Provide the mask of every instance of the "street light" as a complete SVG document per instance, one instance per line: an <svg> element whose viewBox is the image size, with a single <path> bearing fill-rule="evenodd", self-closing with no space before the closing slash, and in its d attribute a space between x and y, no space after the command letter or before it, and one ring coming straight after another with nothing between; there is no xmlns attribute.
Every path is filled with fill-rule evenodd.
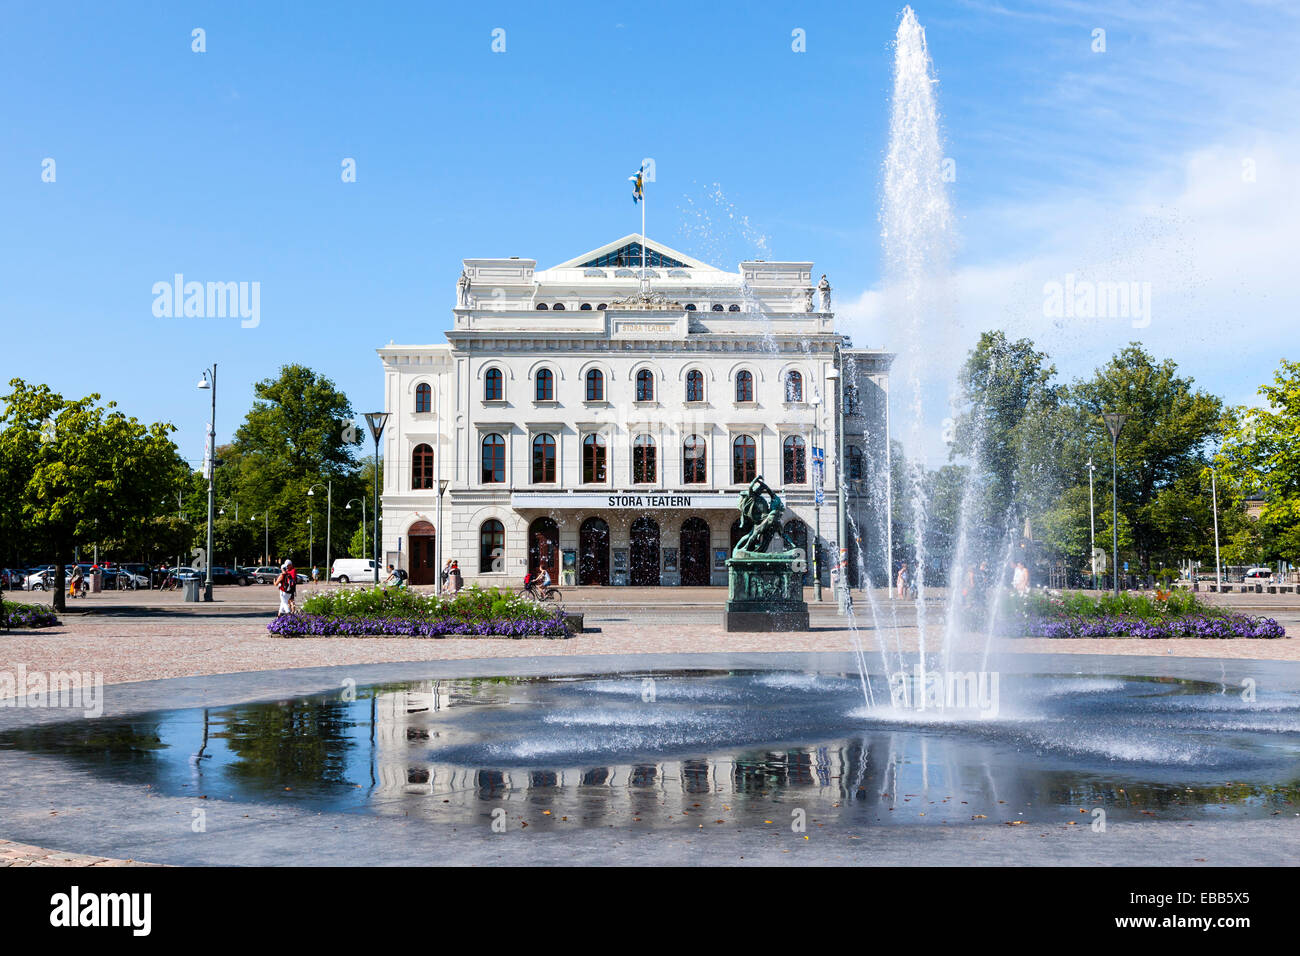
<svg viewBox="0 0 1300 956"><path fill-rule="evenodd" d="M1091 577L1092 589L1096 589L1097 564L1095 538L1095 520L1093 487L1095 466L1090 456L1087 464L1089 475L1090 515L1090 554L1092 573Z"/></svg>
<svg viewBox="0 0 1300 956"><path fill-rule="evenodd" d="M208 483L208 500L206 550L204 557L205 571L205 583L203 600L210 603L213 599L212 590L212 558L215 493L215 421L216 399L216 375L217 363L211 367L211 376L209 380L209 370L205 369L202 378L197 384L197 388L211 391L211 415L208 427L208 443L206 468Z"/></svg>
<svg viewBox="0 0 1300 956"><path fill-rule="evenodd" d="M823 601L819 559L820 547L820 515L821 487L818 481L819 473L817 464L818 420L820 411L821 399L820 394L815 389L809 399L814 411L812 439L811 460L808 464L812 469L814 496L814 511L815 521L813 550L814 586L815 601L819 602Z"/></svg>
<svg viewBox="0 0 1300 956"><path fill-rule="evenodd" d="M1222 593L1222 582L1219 546L1219 534L1217 516L1217 485L1215 469L1211 468L1212 486L1212 502L1214 522L1216 565L1216 585L1218 593Z"/></svg>
<svg viewBox="0 0 1300 956"><path fill-rule="evenodd" d="M378 586L379 582L380 551L379 528L379 442L390 413L384 412L365 413L366 420L374 441L375 450L374 467L374 496L375 532L373 539L374 584Z"/></svg>
<svg viewBox="0 0 1300 956"><path fill-rule="evenodd" d="M438 497L436 506L435 551L435 558L438 587L438 594L442 594L442 569L443 565L442 556L443 529L442 522L442 504L443 498L450 481L446 479L438 479Z"/></svg>
<svg viewBox="0 0 1300 956"><path fill-rule="evenodd" d="M328 480L325 484L327 488L327 547L325 577L328 582L331 572L331 561L332 553L331 549L332 527L332 480ZM308 488L307 496L314 497L314 487L319 487L321 483L317 483Z"/></svg>
<svg viewBox="0 0 1300 956"><path fill-rule="evenodd" d="M309 559L308 566L312 567L314 543L314 529L311 516L307 517L307 523L309 526Z"/></svg>
<svg viewBox="0 0 1300 956"><path fill-rule="evenodd" d="M848 551L847 512L844 433L844 418L843 391L841 385L841 373L842 355L838 345L835 351L834 364L826 375L835 396L836 459L837 511L837 532L839 549L839 583L838 598L841 615L847 613L850 598L847 559Z"/></svg>
<svg viewBox="0 0 1300 956"><path fill-rule="evenodd" d="M264 548L263 563L270 563L271 559L269 548L269 511L263 511L264 523ZM251 520L255 520L256 512L251 516Z"/></svg>
<svg viewBox="0 0 1300 956"><path fill-rule="evenodd" d="M363 535L363 554L366 550L366 522L365 499L362 497L350 499L345 505L345 510L350 510L350 506L353 501L359 501L362 509L362 519L361 528Z"/></svg>
<svg viewBox="0 0 1300 956"><path fill-rule="evenodd" d="M1129 415L1118 413L1104 413L1102 417L1112 437L1112 493L1113 515L1112 519L1113 545L1112 561L1113 567L1114 596L1118 598L1119 592L1118 527L1117 508L1117 443L1119 435Z"/></svg>

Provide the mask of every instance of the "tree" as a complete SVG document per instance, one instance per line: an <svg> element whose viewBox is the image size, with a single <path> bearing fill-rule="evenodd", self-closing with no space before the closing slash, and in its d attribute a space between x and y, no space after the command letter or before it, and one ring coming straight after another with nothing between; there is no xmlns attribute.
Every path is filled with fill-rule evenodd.
<svg viewBox="0 0 1300 956"><path fill-rule="evenodd" d="M1010 342L1002 331L983 332L959 375L960 401L954 424L950 457L965 457L970 461L971 477L966 493L974 498L963 506L968 516L968 545L984 553L1023 526L1025 516L1036 516L1048 507L1059 489L1061 431L1060 410L1062 391L1053 381L1056 371L1045 353L1037 351L1027 338Z"/></svg>
<svg viewBox="0 0 1300 956"><path fill-rule="evenodd" d="M114 401L99 407L99 394L69 402L43 385L33 386L14 378L0 420L0 479L18 504L16 517L7 518L10 528L29 536L33 545L53 554L55 565L54 607L65 608L64 570L77 544L101 538L125 537L130 525L151 518L173 481L179 461L176 447L168 436L175 428L169 424L144 425L116 410Z"/></svg>
<svg viewBox="0 0 1300 956"><path fill-rule="evenodd" d="M1300 363L1283 359L1271 384L1262 386L1258 393L1268 402L1264 408L1236 408L1231 415L1223 446L1214 460L1239 498L1249 494L1263 495L1264 506L1258 518L1261 541L1258 553L1266 560L1286 559L1295 562L1300 561Z"/></svg>
<svg viewBox="0 0 1300 956"><path fill-rule="evenodd" d="M361 443L365 428L354 425L354 413L348 398L329 379L301 365L285 365L276 378L263 380L255 386L256 399L230 445L218 450L216 493L220 500L238 500L242 514L269 513L268 527L276 555L306 559L310 531L306 520L311 515L318 531L314 536L323 556L327 523L322 492L312 499L305 494L313 484L332 481L335 506L331 532L335 552L360 522L359 510L347 511L340 504L364 493L367 474L361 474L352 449Z"/></svg>
<svg viewBox="0 0 1300 956"><path fill-rule="evenodd" d="M1128 415L1116 449L1119 512L1131 529L1133 549L1143 571L1149 573L1157 556L1171 563L1191 551L1201 553L1213 542L1208 484L1202 478L1210 447L1222 433L1224 416L1221 399L1194 387L1194 379L1178 375L1176 364L1170 360L1158 362L1135 342L1115 355L1087 381L1078 381L1068 390L1070 422L1064 427L1067 437L1063 457L1080 463L1090 456L1098 467L1097 508L1099 523L1104 511L1108 526L1112 508L1111 485L1106 474L1111 455L1111 439L1101 416L1110 411ZM1099 547L1106 547L1099 531Z"/></svg>

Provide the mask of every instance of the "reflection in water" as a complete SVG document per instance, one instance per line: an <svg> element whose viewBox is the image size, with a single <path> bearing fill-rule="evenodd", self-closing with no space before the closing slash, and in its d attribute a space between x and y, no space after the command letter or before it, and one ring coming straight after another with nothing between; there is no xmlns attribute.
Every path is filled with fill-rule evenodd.
<svg viewBox="0 0 1300 956"><path fill-rule="evenodd" d="M481 822L500 806L517 825L708 827L727 825L789 826L791 809L805 810L811 825L970 824L1023 821L1087 825L1083 811L1102 805L1114 819L1264 816L1298 812L1300 698L1265 694L1251 704L1221 693L1220 684L1118 677L1013 676L1015 708L994 720L956 719L950 714L865 710L857 674L708 673L654 675L654 695L645 695L642 675L554 679L475 679L378 686L361 690L353 701L326 695L218 709L172 711L119 720L80 721L0 735L0 747L61 755L111 780L148 784L161 793L289 803L323 811L353 809L454 823Z"/></svg>

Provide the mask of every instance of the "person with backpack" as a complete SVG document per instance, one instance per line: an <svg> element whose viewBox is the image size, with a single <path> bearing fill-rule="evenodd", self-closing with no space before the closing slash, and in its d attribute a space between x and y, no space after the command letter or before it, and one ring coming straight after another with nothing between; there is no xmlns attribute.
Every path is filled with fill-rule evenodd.
<svg viewBox="0 0 1300 956"><path fill-rule="evenodd" d="M291 560L286 559L282 565L280 572L275 579L274 583L279 594L279 608L276 616L295 613L296 581L294 566Z"/></svg>
<svg viewBox="0 0 1300 956"><path fill-rule="evenodd" d="M449 577L451 585L451 592L454 597L463 586L463 577L456 560L452 560L449 569Z"/></svg>
<svg viewBox="0 0 1300 956"><path fill-rule="evenodd" d="M396 568L391 563L387 567L388 575L384 582L385 587L391 585L400 589L405 589L408 574L404 569Z"/></svg>

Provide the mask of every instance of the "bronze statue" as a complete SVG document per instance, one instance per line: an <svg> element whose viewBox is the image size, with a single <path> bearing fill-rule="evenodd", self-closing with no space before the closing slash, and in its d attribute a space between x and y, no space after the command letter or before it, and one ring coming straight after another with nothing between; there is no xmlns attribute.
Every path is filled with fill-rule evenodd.
<svg viewBox="0 0 1300 956"><path fill-rule="evenodd" d="M764 554L775 536L779 533L787 548L793 549L798 546L790 539L781 523L781 518L785 509L781 497L766 484L760 474L750 484L747 490L741 493L739 502L742 535L734 549L737 554L743 551L753 554Z"/></svg>

